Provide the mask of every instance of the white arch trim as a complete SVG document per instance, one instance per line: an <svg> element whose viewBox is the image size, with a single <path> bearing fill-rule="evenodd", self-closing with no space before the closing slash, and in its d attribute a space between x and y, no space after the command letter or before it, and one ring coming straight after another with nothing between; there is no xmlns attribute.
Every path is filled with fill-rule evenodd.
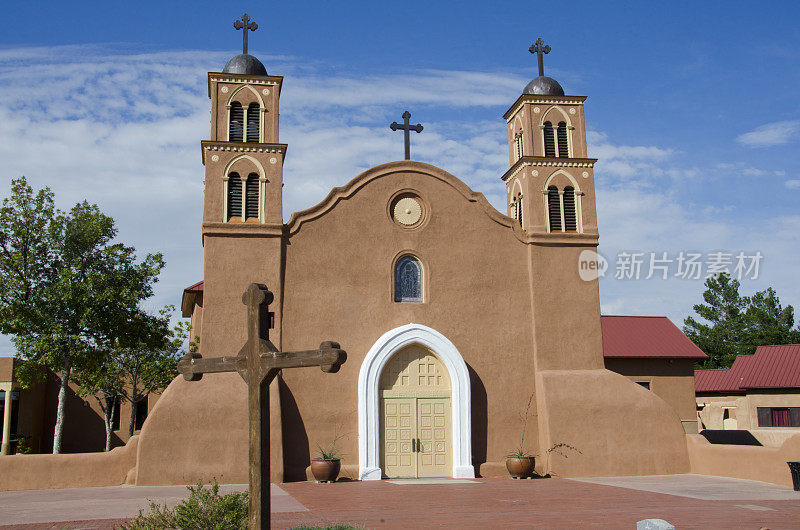
<svg viewBox="0 0 800 530"><path fill-rule="evenodd" d="M249 89L253 93L257 100L261 108L265 108L264 102L261 96L254 88L249 85L242 85L233 92L228 100L227 105L230 106L239 92L245 89Z"/></svg>
<svg viewBox="0 0 800 530"><path fill-rule="evenodd" d="M361 366L358 383L359 475L361 480L381 480L380 456L379 381L383 369L394 353L409 345L418 344L432 351L442 362L450 374L451 388L452 450L453 478L474 478L474 468L472 464L471 435L471 402L470 381L467 366L458 350L444 335L429 327L419 324L411 323L388 331L377 340L367 354Z"/></svg>
<svg viewBox="0 0 800 530"><path fill-rule="evenodd" d="M564 120L569 128L572 124L569 115L560 107L555 105L551 105L542 115L540 122L540 127L543 127L546 121L551 121L555 129L557 123L553 123L553 118L547 118L551 113L554 114L560 113L563 117L563 122Z"/></svg>
<svg viewBox="0 0 800 530"><path fill-rule="evenodd" d="M542 193L547 193L550 184L558 175L562 175L566 177L571 183L575 191L581 192L579 185L575 178L567 172L559 169L551 174L546 180L542 189Z"/></svg>

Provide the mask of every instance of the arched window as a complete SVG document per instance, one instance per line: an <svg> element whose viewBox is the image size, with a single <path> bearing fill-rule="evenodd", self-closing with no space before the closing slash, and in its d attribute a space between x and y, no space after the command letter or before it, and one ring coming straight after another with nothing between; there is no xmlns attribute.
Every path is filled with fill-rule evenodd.
<svg viewBox="0 0 800 530"><path fill-rule="evenodd" d="M408 255L400 258L395 265L394 276L394 283L395 289L394 298L395 302L422 302L422 268L418 259L413 256Z"/></svg>
<svg viewBox="0 0 800 530"><path fill-rule="evenodd" d="M577 232L577 219L575 193L574 188L568 186L564 189L563 198L564 222L564 230L567 232Z"/></svg>
<svg viewBox="0 0 800 530"><path fill-rule="evenodd" d="M227 216L228 220L236 217L241 218L242 212L242 182L239 174L234 172L229 174L228 178L227 199Z"/></svg>
<svg viewBox="0 0 800 530"><path fill-rule="evenodd" d="M519 160L523 155L523 135L521 131L515 136L515 151L516 159Z"/></svg>
<svg viewBox="0 0 800 530"><path fill-rule="evenodd" d="M550 232L561 231L561 203L558 189L554 186L549 186L547 195L548 203L548 212L550 228Z"/></svg>
<svg viewBox="0 0 800 530"><path fill-rule="evenodd" d="M556 157L556 147L553 127L550 121L544 123L543 133L544 137L545 157Z"/></svg>
<svg viewBox="0 0 800 530"><path fill-rule="evenodd" d="M557 132L558 146L558 157L562 157L565 158L569 156L568 138L567 131L567 124L563 121L558 124Z"/></svg>
<svg viewBox="0 0 800 530"><path fill-rule="evenodd" d="M229 141L243 141L244 119L244 113L242 105L238 102L232 102L230 109L229 137Z"/></svg>
<svg viewBox="0 0 800 530"><path fill-rule="evenodd" d="M251 173L248 177L245 184L245 218L258 217L259 195L259 175L255 173Z"/></svg>
<svg viewBox="0 0 800 530"><path fill-rule="evenodd" d="M252 103L248 106L247 113L247 118L246 141L249 142L259 142L260 107L258 103Z"/></svg>
<svg viewBox="0 0 800 530"><path fill-rule="evenodd" d="M520 226L523 226L523 218L522 197L522 193L519 191L512 201L512 212L515 219L519 222Z"/></svg>

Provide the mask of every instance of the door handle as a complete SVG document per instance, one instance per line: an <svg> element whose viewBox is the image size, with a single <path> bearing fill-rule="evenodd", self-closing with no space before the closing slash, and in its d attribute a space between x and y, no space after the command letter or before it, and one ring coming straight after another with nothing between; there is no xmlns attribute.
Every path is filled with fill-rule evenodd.
<svg viewBox="0 0 800 530"><path fill-rule="evenodd" d="M412 453L415 452L416 452L416 447L415 445L416 439L412 438L411 443L412 441Z"/></svg>

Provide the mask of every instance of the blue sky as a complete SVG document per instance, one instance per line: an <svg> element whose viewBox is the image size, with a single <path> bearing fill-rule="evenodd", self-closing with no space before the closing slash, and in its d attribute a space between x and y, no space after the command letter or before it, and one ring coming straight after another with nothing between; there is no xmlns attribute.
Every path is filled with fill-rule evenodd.
<svg viewBox="0 0 800 530"><path fill-rule="evenodd" d="M217 71L241 48L241 35L230 24L246 10L260 26L250 37L250 48L272 74L285 76L281 105L281 140L290 144L286 165L284 217L318 202L331 187L347 182L364 168L403 156L401 137L387 126L407 108L426 130L413 138L413 158L441 166L479 191L504 212L504 190L499 178L508 166L505 126L501 116L536 72L536 60L526 49L540 35L552 48L544 67L570 94L585 95L590 156L601 159L595 167L601 251L612 263L620 250L645 252L762 252L760 278L743 282L744 294L773 285L785 304L800 305L799 269L800 131L800 27L794 22L800 11L795 3L746 4L733 2L607 3L461 2L333 2L276 3L144 2L136 3L26 2L7 7L0 25L0 174L7 181L24 173L37 186L52 186L62 209L86 197L118 220L121 239L142 251L164 250L168 264L150 306L179 302L181 289L202 277L200 230L202 187L199 141L208 137L206 71ZM666 314L679 325L699 300L703 282L679 279L626 281L607 276L600 281L603 312L618 314ZM8 343L0 340L0 354L11 352Z"/></svg>

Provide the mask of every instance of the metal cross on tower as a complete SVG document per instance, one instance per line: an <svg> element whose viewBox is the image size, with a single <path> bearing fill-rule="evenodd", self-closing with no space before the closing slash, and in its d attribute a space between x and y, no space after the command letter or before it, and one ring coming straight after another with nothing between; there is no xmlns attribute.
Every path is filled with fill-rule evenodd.
<svg viewBox="0 0 800 530"><path fill-rule="evenodd" d="M530 46L529 51L530 53L538 55L539 76L544 76L543 54L547 54L551 51L551 47L549 45L545 45L542 38L538 38L533 45Z"/></svg>
<svg viewBox="0 0 800 530"><path fill-rule="evenodd" d="M400 129L404 131L405 160L410 160L410 131L414 131L418 133L422 132L423 128L422 124L410 125L409 120L411 116L410 112L406 110L402 115L405 124L401 125L396 122L390 123L390 128L394 131Z"/></svg>
<svg viewBox="0 0 800 530"><path fill-rule="evenodd" d="M178 364L178 370L188 382L201 380L203 373L238 372L247 384L249 417L249 530L270 528L269 384L283 368L320 366L323 372L335 373L346 360L346 354L336 342L323 342L318 350L290 352L279 352L268 337L270 315L268 308L274 297L266 286L254 283L247 288L241 299L248 309L247 322L248 340L236 356L202 358L198 353L187 353Z"/></svg>
<svg viewBox="0 0 800 530"><path fill-rule="evenodd" d="M234 28L238 30L243 28L243 54L248 54L248 30L253 31L258 30L258 25L254 22L250 22L251 20L248 14L244 13L240 20L236 20L233 24Z"/></svg>

